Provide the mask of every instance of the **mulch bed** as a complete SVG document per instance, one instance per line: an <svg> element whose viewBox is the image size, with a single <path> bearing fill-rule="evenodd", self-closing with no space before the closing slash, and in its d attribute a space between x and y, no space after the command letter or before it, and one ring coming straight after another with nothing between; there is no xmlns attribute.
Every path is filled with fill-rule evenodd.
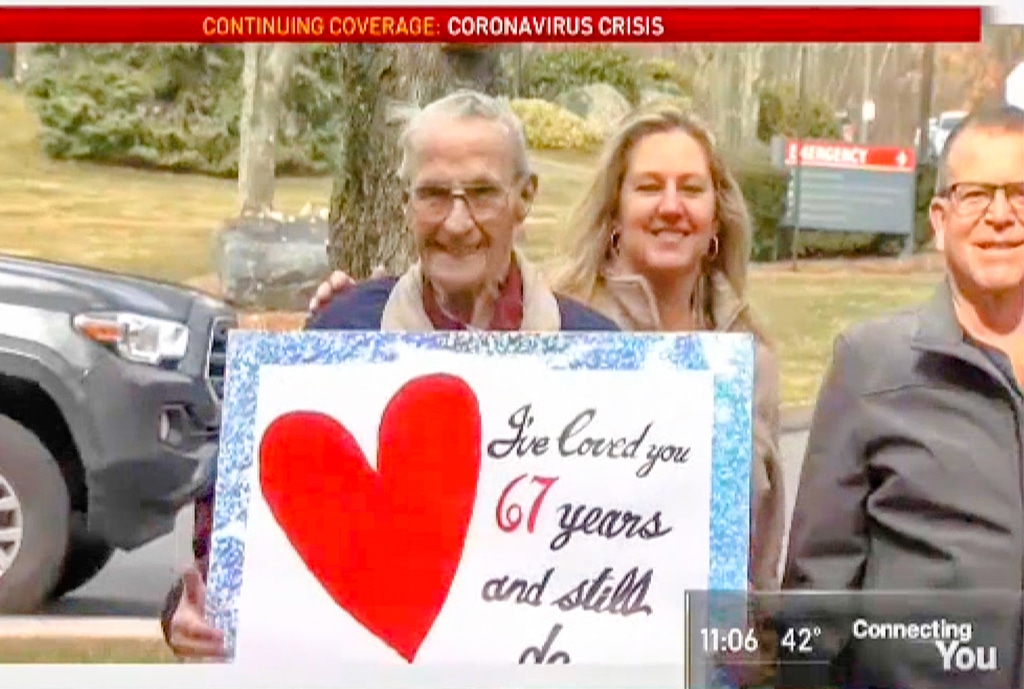
<svg viewBox="0 0 1024 689"><path fill-rule="evenodd" d="M797 273L829 273L901 274L941 272L944 268L944 260L941 254L931 251L914 255L906 259L869 257L845 259L800 259L797 264ZM752 271L773 273L794 271L792 261L785 260L774 263L760 263L752 265Z"/></svg>

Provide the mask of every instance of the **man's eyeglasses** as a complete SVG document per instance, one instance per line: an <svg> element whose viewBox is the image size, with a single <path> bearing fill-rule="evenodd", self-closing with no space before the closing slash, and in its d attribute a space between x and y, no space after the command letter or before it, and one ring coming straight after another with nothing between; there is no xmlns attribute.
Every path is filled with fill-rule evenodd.
<svg viewBox="0 0 1024 689"><path fill-rule="evenodd" d="M427 185L413 188L409 193L408 201L413 212L420 219L426 222L443 222L453 211L456 199L461 199L465 202L472 217L478 223L486 223L493 220L507 210L508 190L495 185L479 185L460 188Z"/></svg>
<svg viewBox="0 0 1024 689"><path fill-rule="evenodd" d="M1018 182L1000 185L968 182L951 185L945 194L951 200L954 211L961 215L971 216L984 214L990 207L998 192L1002 190L1008 204L1019 216L1024 217L1024 182Z"/></svg>

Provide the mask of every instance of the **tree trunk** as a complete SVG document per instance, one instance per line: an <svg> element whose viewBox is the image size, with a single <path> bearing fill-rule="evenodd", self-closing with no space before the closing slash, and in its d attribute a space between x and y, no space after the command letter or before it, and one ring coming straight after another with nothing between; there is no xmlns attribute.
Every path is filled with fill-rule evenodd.
<svg viewBox="0 0 1024 689"><path fill-rule="evenodd" d="M328 248L329 263L344 270L358 279L366 279L375 267L382 265L393 275L406 270L414 253L403 216L400 189L396 175L400 159L398 138L402 118L396 116L401 105L421 105L437 96L444 87L444 75L437 47L373 44L343 44L338 47L344 97L339 106L343 148L339 153L330 206L331 233Z"/></svg>
<svg viewBox="0 0 1024 689"><path fill-rule="evenodd" d="M875 69L873 44L867 43L862 46L861 61L862 59L861 91L859 102L859 120L858 138L861 145L867 145L871 139L871 134L875 124L873 114L867 112L866 104L872 100L874 71ZM873 117L866 117L869 113Z"/></svg>
<svg viewBox="0 0 1024 689"><path fill-rule="evenodd" d="M398 137L403 118L399 112L402 106L422 106L446 93L452 86L464 86L493 94L498 87L498 50L489 46L449 46L344 44L339 47L344 98L340 104L343 148L339 153L330 206L331 235L328 250L329 263L360 279L367 278L375 267L382 266L392 275L405 270L413 258L413 248L405 223L396 173L400 160Z"/></svg>
<svg viewBox="0 0 1024 689"><path fill-rule="evenodd" d="M1005 73L1009 73L1019 62L1024 61L1024 26L1002 25L998 26L988 25L983 27L982 41L992 52L995 59L999 61Z"/></svg>
<svg viewBox="0 0 1024 689"><path fill-rule="evenodd" d="M13 75L15 84L20 85L24 84L28 77L31 69L32 59L34 50L37 44L33 43L16 43L14 53L14 66Z"/></svg>
<svg viewBox="0 0 1024 689"><path fill-rule="evenodd" d="M248 44L244 47L245 59L243 71L244 100L240 124L239 201L240 210L243 215L264 212L273 208L277 137L283 98L297 53L294 44L276 44L270 45Z"/></svg>
<svg viewBox="0 0 1024 689"><path fill-rule="evenodd" d="M452 86L457 87L470 88L491 95L497 95L500 87L499 79L500 69L500 49L491 45L451 43L442 45L442 51L449 73Z"/></svg>
<svg viewBox="0 0 1024 689"><path fill-rule="evenodd" d="M917 127L920 133L917 143L917 156L919 164L927 160L930 146L929 127L929 121L932 115L933 92L934 88L935 54L935 44L925 43L922 47L921 66L920 70L921 78L919 82L917 113Z"/></svg>
<svg viewBox="0 0 1024 689"><path fill-rule="evenodd" d="M707 96L706 105L702 110L698 104L698 114L707 120L718 140L726 149L730 148L734 139L735 125L735 113L730 105L735 89L733 68L735 47L727 44L715 44L705 77L707 86Z"/></svg>
<svg viewBox="0 0 1024 689"><path fill-rule="evenodd" d="M757 141L757 127L759 111L759 90L764 70L764 43L748 43L739 48L737 89L738 100L733 109L738 112L738 139L735 143L739 148Z"/></svg>
<svg viewBox="0 0 1024 689"><path fill-rule="evenodd" d="M238 176L238 206L240 214L244 214L251 203L251 178L255 170L253 165L252 144L254 135L256 94L258 89L258 82L260 55L260 44L254 43L243 44L243 53L244 57L242 77L243 97L239 125L240 138Z"/></svg>
<svg viewBox="0 0 1024 689"><path fill-rule="evenodd" d="M0 80L13 79L15 67L15 58L16 48L14 43L7 44L0 43Z"/></svg>

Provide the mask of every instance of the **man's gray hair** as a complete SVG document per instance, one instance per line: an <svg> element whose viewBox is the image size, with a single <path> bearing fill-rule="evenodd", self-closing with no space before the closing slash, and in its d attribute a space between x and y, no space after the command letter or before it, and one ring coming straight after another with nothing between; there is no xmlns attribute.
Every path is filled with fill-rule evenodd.
<svg viewBox="0 0 1024 689"><path fill-rule="evenodd" d="M935 189L935 196L943 196L949 192L949 170L948 163L951 152L955 144L964 132L974 130L982 130L1015 133L1024 133L1024 109L1003 103L994 107L985 107L970 113L957 125L946 139L938 161Z"/></svg>
<svg viewBox="0 0 1024 689"><path fill-rule="evenodd" d="M402 182L408 182L411 177L415 163L414 137L419 131L435 124L435 119L443 118L460 120L477 119L499 123L507 132L513 149L515 173L518 180L531 174L529 163L527 142L523 124L512 110L506 99L492 97L474 90L462 89L434 101L421 109L411 111L406 109L404 113L405 125L400 137L402 157L398 173Z"/></svg>

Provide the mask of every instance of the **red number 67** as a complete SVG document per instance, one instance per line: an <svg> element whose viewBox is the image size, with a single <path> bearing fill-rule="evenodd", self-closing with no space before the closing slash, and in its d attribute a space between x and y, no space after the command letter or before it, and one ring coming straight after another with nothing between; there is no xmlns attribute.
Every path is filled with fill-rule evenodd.
<svg viewBox="0 0 1024 689"><path fill-rule="evenodd" d="M507 502L513 489L529 475L522 474L510 482L503 491L499 499L496 510L496 520L500 529L507 533L513 532L521 525L523 518L523 507L517 502ZM531 483L540 485L541 487L533 501L529 514L526 527L529 533L533 533L539 510L549 490L559 477L547 477L533 476Z"/></svg>

